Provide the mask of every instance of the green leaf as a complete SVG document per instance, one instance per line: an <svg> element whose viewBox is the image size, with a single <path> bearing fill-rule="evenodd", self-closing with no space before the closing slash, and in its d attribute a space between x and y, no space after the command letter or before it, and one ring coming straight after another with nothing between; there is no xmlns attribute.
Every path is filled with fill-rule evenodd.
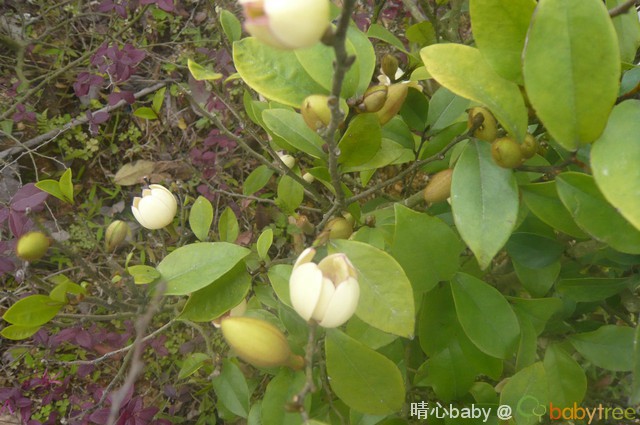
<svg viewBox="0 0 640 425"><path fill-rule="evenodd" d="M242 79L253 89L267 98L283 104L299 108L303 100L311 94L328 94L328 90L324 88L311 77L297 59L295 52L275 49L260 42L252 36L235 42L233 46L233 62Z"/></svg>
<svg viewBox="0 0 640 425"><path fill-rule="evenodd" d="M266 261L268 260L268 252L273 242L273 230L270 228L266 228L261 234L258 239L256 243L258 256L259 256L261 260Z"/></svg>
<svg viewBox="0 0 640 425"><path fill-rule="evenodd" d="M403 52L408 53L403 44L401 40L383 26L374 22L369 28L367 32L367 37L381 40L395 47L399 50Z"/></svg>
<svg viewBox="0 0 640 425"><path fill-rule="evenodd" d="M633 368L633 355L634 351L633 347L635 330L631 327L611 325L604 325L595 331L591 332L576 334L570 337L570 340L576 350L584 357L595 365L604 369L615 371L631 371Z"/></svg>
<svg viewBox="0 0 640 425"><path fill-rule="evenodd" d="M349 124L338 145L340 152L338 158L338 162L346 166L357 166L365 163L373 158L380 148L382 135L379 120L375 113L364 113L356 116Z"/></svg>
<svg viewBox="0 0 640 425"><path fill-rule="evenodd" d="M637 404L640 400L640 325L637 325L635 330L634 343L633 363L631 393L629 399L629 404Z"/></svg>
<svg viewBox="0 0 640 425"><path fill-rule="evenodd" d="M319 159L327 157L322 148L324 141L320 136L306 125L301 115L293 111L285 109L270 109L263 112L262 117L268 129L277 136L283 139L294 148L306 153L311 156Z"/></svg>
<svg viewBox="0 0 640 425"><path fill-rule="evenodd" d="M200 81L216 80L222 78L223 74L215 72L206 68L192 60L189 57L187 62L188 68L191 74L195 80Z"/></svg>
<svg viewBox="0 0 640 425"><path fill-rule="evenodd" d="M289 279L292 272L293 266L286 264L278 264L269 268L267 273L269 281L280 301L282 301L286 306L292 307L289 292Z"/></svg>
<svg viewBox="0 0 640 425"><path fill-rule="evenodd" d="M426 127L430 101L423 92L410 88L407 93L407 96L402 106L399 114L404 122L410 127L410 131L414 131L422 133ZM411 139L411 146L405 146L411 149L416 145Z"/></svg>
<svg viewBox="0 0 640 425"><path fill-rule="evenodd" d="M36 333L42 326L35 326L13 325L9 325L0 330L0 336L7 339L12 340L21 340L26 339L30 337Z"/></svg>
<svg viewBox="0 0 640 425"><path fill-rule="evenodd" d="M491 145L481 140L467 144L454 169L451 192L451 202L455 223L462 238L474 253L480 265L484 270L488 267L492 259L505 244L516 224L519 204L517 185L512 171L497 166L491 156Z"/></svg>
<svg viewBox="0 0 640 425"><path fill-rule="evenodd" d="M622 278L617 279L613 278L595 278L585 278L561 279L557 286L558 292L569 298L577 302L591 302L600 301L610 297L622 291L630 286L630 279Z"/></svg>
<svg viewBox="0 0 640 425"><path fill-rule="evenodd" d="M503 388L500 397L500 404L507 405L512 408L514 423L520 425L531 425L538 424L542 418L548 418L549 414L547 410L549 403L548 380L542 363L538 362L521 370L511 377Z"/></svg>
<svg viewBox="0 0 640 425"><path fill-rule="evenodd" d="M357 51L357 59L353 66L357 67L359 70L358 86L355 94L363 94L369 86L376 66L376 54L372 44L367 35L358 29L356 25L349 25L347 32L347 39L353 46L356 53Z"/></svg>
<svg viewBox="0 0 640 425"><path fill-rule="evenodd" d="M49 296L52 300L67 304L68 300L67 297L67 293L75 295L86 295L87 293L86 289L79 285L67 279L64 281L59 283L50 291Z"/></svg>
<svg viewBox="0 0 640 425"><path fill-rule="evenodd" d="M558 194L561 200L572 215L579 226L596 239L605 242L618 251L631 254L640 254L640 231L627 221L613 205L609 204L598 188L592 176L575 172L565 172L556 177Z"/></svg>
<svg viewBox="0 0 640 425"><path fill-rule="evenodd" d="M640 229L640 198L637 193L640 183L640 145L636 136L640 133L640 100L628 100L618 105L614 108L604 132L593 146L591 153L591 164L595 181L605 197L636 229Z"/></svg>
<svg viewBox="0 0 640 425"><path fill-rule="evenodd" d="M59 181L59 187L61 191L65 201L71 204L73 204L74 197L74 193L72 179L72 172L71 168L67 168L60 178Z"/></svg>
<svg viewBox="0 0 640 425"><path fill-rule="evenodd" d="M565 245L552 238L547 237L536 233L517 232L512 234L506 245L506 249L512 259L529 268L538 269L546 267L558 261L565 249Z"/></svg>
<svg viewBox="0 0 640 425"><path fill-rule="evenodd" d="M69 202L64 195L60 189L60 185L58 181L50 179L46 179L35 183L35 186L39 189L65 202Z"/></svg>
<svg viewBox="0 0 640 425"><path fill-rule="evenodd" d="M152 108L158 115L160 111L164 101L164 97L166 90L166 86L161 88L154 94L154 95L152 103Z"/></svg>
<svg viewBox="0 0 640 425"><path fill-rule="evenodd" d="M300 372L296 373L287 368L281 368L275 377L269 382L262 398L261 415L261 421L260 425L301 425L300 413L296 412L290 412L284 408L300 390L304 386L305 380L304 373ZM306 409L309 409L311 398L307 397L305 401Z"/></svg>
<svg viewBox="0 0 640 425"><path fill-rule="evenodd" d="M298 208L302 202L304 197L304 190L303 186L288 175L283 175L280 179L278 183L277 193L278 195L276 200L280 208L289 213L293 213Z"/></svg>
<svg viewBox="0 0 640 425"><path fill-rule="evenodd" d="M531 17L537 4L534 0L471 0L469 4L471 19L472 29L476 43L483 56L496 72L503 77L520 85L523 83L521 58Z"/></svg>
<svg viewBox="0 0 640 425"><path fill-rule="evenodd" d="M587 237L586 233L580 229L560 200L557 193L555 181L529 184L521 186L522 197L528 209L541 220L552 227L571 236L582 239Z"/></svg>
<svg viewBox="0 0 640 425"><path fill-rule="evenodd" d="M152 108L146 107L141 107L134 110L133 114L137 117L149 120L154 120L158 119L158 115Z"/></svg>
<svg viewBox="0 0 640 425"><path fill-rule="evenodd" d="M451 282L451 286L456 308L456 313L462 327L469 338L480 350L492 356L505 359L515 351L520 332L517 317L504 297L497 289L474 277L463 273L458 273Z"/></svg>
<svg viewBox="0 0 640 425"><path fill-rule="evenodd" d="M196 200L191 208L189 216L189 224L191 229L200 242L208 239L209 233L213 219L213 207L210 201L203 196L199 196Z"/></svg>
<svg viewBox="0 0 640 425"><path fill-rule="evenodd" d="M168 254L157 267L163 278L167 283L166 295L185 295L198 290L215 281L229 271L239 262L250 253L248 249L225 242L206 243L202 242L183 246Z"/></svg>
<svg viewBox="0 0 640 425"><path fill-rule="evenodd" d="M221 316L228 311L240 304L247 294L251 286L251 276L247 273L245 262L239 262L235 267L223 275L207 286L192 293L179 317L196 322L208 322Z"/></svg>
<svg viewBox="0 0 640 425"><path fill-rule="evenodd" d="M621 62L633 63L637 51L640 46L640 22L637 15L632 11L616 16L612 20L617 35L620 53ZM606 0L607 9L612 9L625 3L625 0Z"/></svg>
<svg viewBox="0 0 640 425"><path fill-rule="evenodd" d="M583 399L587 389L587 379L584 371L580 365L567 353L561 348L559 344L552 344L547 349L545 355L543 364L548 382L549 388L549 401L559 408L572 407L574 403L579 404Z"/></svg>
<svg viewBox="0 0 640 425"><path fill-rule="evenodd" d="M550 318L561 310L563 306L563 302L557 298L543 298L535 299L510 297L514 310L520 317L526 317L534 328L536 336L541 334L544 330Z"/></svg>
<svg viewBox="0 0 640 425"><path fill-rule="evenodd" d="M255 193L261 189L267 184L274 173L274 170L270 168L265 165L260 165L249 174L245 180L243 186L243 195L251 195Z"/></svg>
<svg viewBox="0 0 640 425"><path fill-rule="evenodd" d="M428 21L424 21L413 25L407 28L406 32L406 36L409 41L416 44L421 47L437 43L437 38L432 24Z"/></svg>
<svg viewBox="0 0 640 425"><path fill-rule="evenodd" d="M148 284L153 282L160 277L160 273L154 268L150 266L144 265L135 265L127 267L127 271L134 279L134 284Z"/></svg>
<svg viewBox="0 0 640 425"><path fill-rule="evenodd" d="M347 322L346 331L347 335L355 339L361 343L374 350L384 347L396 340L398 336L381 331L365 323L356 316L354 316Z"/></svg>
<svg viewBox="0 0 640 425"><path fill-rule="evenodd" d="M66 303L53 300L48 296L44 295L31 295L17 301L6 311L2 317L4 320L12 324L28 327L33 327L45 324L55 317L58 312Z"/></svg>
<svg viewBox="0 0 640 425"><path fill-rule="evenodd" d="M575 151L581 143L589 143L598 138L604 129L607 119L617 97L620 72L620 60L616 33L607 9L601 0L547 0L539 2L528 33L523 59L524 82L529 99L538 116L555 140L565 149Z"/></svg>
<svg viewBox="0 0 640 425"><path fill-rule="evenodd" d="M478 49L466 45L445 43L429 46L422 49L420 53L427 69L434 79L447 88L458 95L482 104L489 108L508 133L519 140L523 140L527 129L527 110L517 84L507 80L498 75L485 60Z"/></svg>
<svg viewBox="0 0 640 425"><path fill-rule="evenodd" d="M220 216L218 223L218 229L221 242L222 241L231 243L235 242L238 237L239 233L239 225L235 214L230 207L226 207L222 214Z"/></svg>
<svg viewBox="0 0 640 425"><path fill-rule="evenodd" d="M358 278L360 289L360 298L356 312L357 316L365 322L383 331L405 337L411 337L414 332L414 302L411 284L400 265L387 253L364 243L346 240L331 240L330 245L330 251L345 253L358 272Z"/></svg>
<svg viewBox="0 0 640 425"><path fill-rule="evenodd" d="M457 340L452 340L446 348L429 357L429 359L421 366L416 375L419 380L416 384L422 386L428 385L432 387L439 400L445 401L449 401L463 397L469 390L473 384L476 372L470 365ZM421 379L423 375L425 378Z"/></svg>
<svg viewBox="0 0 640 425"><path fill-rule="evenodd" d="M440 87L435 93L429 102L429 108L427 116L427 123L433 131L444 129L454 123L460 121L465 115L470 103L468 99L461 97L444 87Z"/></svg>
<svg viewBox="0 0 640 425"><path fill-rule="evenodd" d="M241 34L242 30L241 24L238 18L234 14L224 8L220 13L220 21L223 30L229 42L233 43L241 38Z"/></svg>
<svg viewBox="0 0 640 425"><path fill-rule="evenodd" d="M543 268L535 269L529 268L521 264L516 261L512 261L516 274L527 291L534 297L544 297L554 284L561 270L560 260Z"/></svg>
<svg viewBox="0 0 640 425"><path fill-rule="evenodd" d="M178 373L178 379L183 379L189 377L195 373L208 362L210 363L212 360L208 354L196 352L191 354L186 358L184 360Z"/></svg>
<svg viewBox="0 0 640 425"><path fill-rule="evenodd" d="M228 359L224 359L222 363L222 369L221 374L212 379L212 385L219 401L231 412L240 417L247 418L249 413L249 391L247 383L243 373L237 365Z"/></svg>
<svg viewBox="0 0 640 425"><path fill-rule="evenodd" d="M412 284L414 291L419 292L425 292L430 290L440 281L449 280L459 268L460 255L465 248L454 231L440 219L421 213L415 212L399 204L395 204L395 216L396 222L394 239L390 252L402 267Z"/></svg>
<svg viewBox="0 0 640 425"><path fill-rule="evenodd" d="M329 329L325 340L326 360L326 366L331 388L340 399L350 407L364 413L380 415L389 414L400 410L404 402L405 394L405 388L400 371L392 361L336 329Z"/></svg>

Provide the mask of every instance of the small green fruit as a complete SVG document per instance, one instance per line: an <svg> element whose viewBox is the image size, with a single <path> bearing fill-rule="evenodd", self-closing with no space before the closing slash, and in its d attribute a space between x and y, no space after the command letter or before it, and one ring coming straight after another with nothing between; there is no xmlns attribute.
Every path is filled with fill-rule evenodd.
<svg viewBox="0 0 640 425"><path fill-rule="evenodd" d="M424 190L424 198L427 203L435 203L444 201L450 197L451 189L451 185L453 170L451 169L446 169L437 173L431 177Z"/></svg>
<svg viewBox="0 0 640 425"><path fill-rule="evenodd" d="M490 142L495 141L497 134L497 123L494 117L489 110L483 107L474 107L469 110L468 115L468 129L472 128L476 115L480 114L485 118L479 128L475 130L474 135L476 138Z"/></svg>
<svg viewBox="0 0 640 425"><path fill-rule="evenodd" d="M519 145L513 138L507 137L496 139L492 144L491 149L492 157L496 164L504 168L515 168L521 165L523 161L523 155Z"/></svg>
<svg viewBox="0 0 640 425"><path fill-rule="evenodd" d="M337 217L330 220L325 227L325 231L329 230L329 239L346 239L350 237L353 232L353 227L351 222L345 218L341 217Z"/></svg>
<svg viewBox="0 0 640 425"><path fill-rule="evenodd" d="M331 118L331 111L328 105L328 96L324 95L310 95L302 102L301 111L302 116L305 122L312 130L316 131L329 125Z"/></svg>
<svg viewBox="0 0 640 425"><path fill-rule="evenodd" d="M44 233L35 231L24 234L18 241L16 247L16 254L21 260L33 262L42 258L46 253L50 245L49 238Z"/></svg>
<svg viewBox="0 0 640 425"><path fill-rule="evenodd" d="M130 229L126 222L120 220L116 220L109 225L106 230L105 235L105 250L108 252L113 252L126 238L130 232Z"/></svg>
<svg viewBox="0 0 640 425"><path fill-rule="evenodd" d="M521 151L524 158L527 159L532 158L536 154L538 150L539 144L535 137L528 132L525 137L524 142L520 146Z"/></svg>

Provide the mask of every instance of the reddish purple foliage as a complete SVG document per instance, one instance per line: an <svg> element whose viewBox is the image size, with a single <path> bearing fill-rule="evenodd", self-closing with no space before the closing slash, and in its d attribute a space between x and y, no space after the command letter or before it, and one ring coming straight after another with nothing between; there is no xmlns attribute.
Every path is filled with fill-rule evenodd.
<svg viewBox="0 0 640 425"><path fill-rule="evenodd" d="M97 67L100 72L106 73L110 76L112 81L116 83L128 80L135 71L138 64L147 56L143 50L137 49L127 42L121 50L115 45L109 45L106 41L98 49L91 59L91 64Z"/></svg>
<svg viewBox="0 0 640 425"><path fill-rule="evenodd" d="M12 117L12 118L15 123L18 123L23 121L34 122L36 121L36 114L31 111L27 111L25 106L22 104L16 104L17 113L16 111Z"/></svg>

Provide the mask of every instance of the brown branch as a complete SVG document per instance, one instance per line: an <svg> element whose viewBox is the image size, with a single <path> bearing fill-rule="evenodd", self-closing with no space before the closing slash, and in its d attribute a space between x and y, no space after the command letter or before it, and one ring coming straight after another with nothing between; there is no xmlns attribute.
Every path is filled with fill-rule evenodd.
<svg viewBox="0 0 640 425"><path fill-rule="evenodd" d="M636 0L627 0L627 1L609 10L609 16L612 17L612 18L623 14L629 12L632 7L636 4Z"/></svg>

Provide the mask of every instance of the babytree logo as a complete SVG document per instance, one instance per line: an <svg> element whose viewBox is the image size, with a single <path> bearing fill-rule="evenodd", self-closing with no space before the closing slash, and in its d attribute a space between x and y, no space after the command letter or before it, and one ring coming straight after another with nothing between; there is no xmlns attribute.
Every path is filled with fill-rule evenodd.
<svg viewBox="0 0 640 425"><path fill-rule="evenodd" d="M601 404L596 407L583 407L579 406L574 402L573 406L569 407L561 408L550 403L549 406L549 418L552 420L586 420L589 425L595 418L598 422L611 419L616 420L634 420L637 416L637 412L631 407L626 408L618 407L606 407Z"/></svg>

